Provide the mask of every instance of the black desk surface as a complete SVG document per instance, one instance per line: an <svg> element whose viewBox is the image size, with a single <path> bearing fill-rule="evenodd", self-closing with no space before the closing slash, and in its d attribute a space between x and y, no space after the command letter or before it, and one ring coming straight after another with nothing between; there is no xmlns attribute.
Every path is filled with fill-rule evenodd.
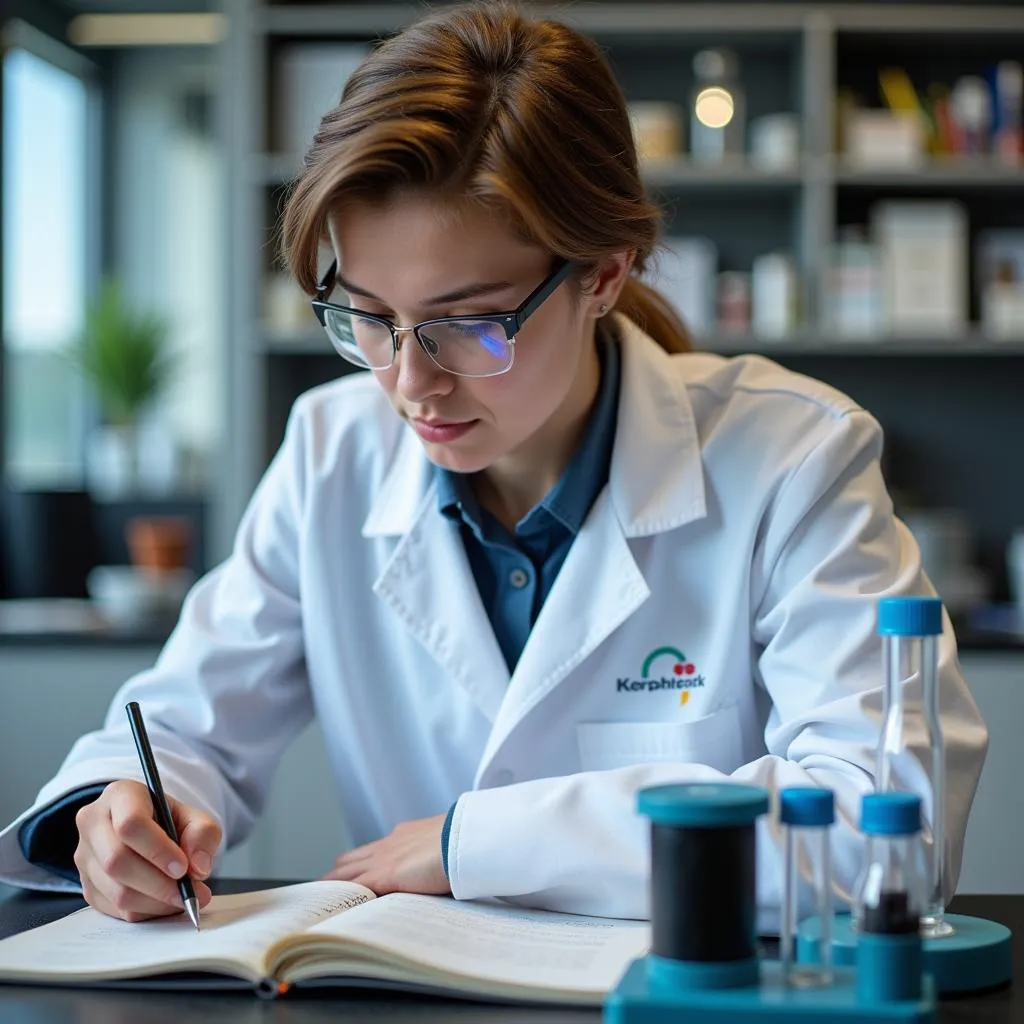
<svg viewBox="0 0 1024 1024"><path fill-rule="evenodd" d="M265 1001L246 991L220 994L147 993L0 985L0 1024L161 1024L184 1021L214 1021L225 1024L306 1024L322 1021L360 1021L373 1019L378 1024L406 1024L434 1018L466 1024L596 1024L600 1019L596 1010L511 1008L412 996L366 992L353 994L297 993L280 1000ZM1024 896L966 896L955 899L952 911L981 916L1004 923L1014 932L1014 985L993 992L944 1000L938 1018L945 1024L1022 1024L1024 1020ZM84 905L79 897L20 892L0 884L0 938L48 922ZM281 884L276 882L218 880L213 885L215 892L241 891Z"/></svg>

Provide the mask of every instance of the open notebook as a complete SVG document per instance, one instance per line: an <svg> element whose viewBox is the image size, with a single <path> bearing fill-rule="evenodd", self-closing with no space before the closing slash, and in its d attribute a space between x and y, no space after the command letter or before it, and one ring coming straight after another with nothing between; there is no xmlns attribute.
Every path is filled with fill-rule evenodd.
<svg viewBox="0 0 1024 1024"><path fill-rule="evenodd" d="M395 894L379 897L355 883L320 881L214 898L202 913L202 930L197 933L184 914L131 924L105 916L88 907L62 919L0 941L0 981L51 984L133 984L206 987L250 985L267 997L283 994L293 985L397 987L490 1000L597 1005L616 983L630 961L648 950L649 925L526 910L490 902L459 902L447 897Z"/></svg>

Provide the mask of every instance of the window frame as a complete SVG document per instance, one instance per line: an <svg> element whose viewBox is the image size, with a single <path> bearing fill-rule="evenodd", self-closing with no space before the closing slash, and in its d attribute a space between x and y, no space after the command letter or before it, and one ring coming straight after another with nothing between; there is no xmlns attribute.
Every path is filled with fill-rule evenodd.
<svg viewBox="0 0 1024 1024"><path fill-rule="evenodd" d="M105 146L101 68L79 51L23 18L13 18L0 25L0 113L4 108L2 64L10 50L22 50L78 79L84 87L86 96L85 155L85 206L83 230L84 246L84 296L87 301L96 293L102 273L104 246L104 222L105 196L103 188L103 157ZM4 400L5 390L6 344L3 330L5 301L4 290L4 251L0 243L0 478L8 476L7 411ZM72 454L80 468L83 482L87 436L96 416L86 405L86 413L78 431L77 448ZM4 212L2 199L4 158L2 133L0 133L0 238L3 237Z"/></svg>

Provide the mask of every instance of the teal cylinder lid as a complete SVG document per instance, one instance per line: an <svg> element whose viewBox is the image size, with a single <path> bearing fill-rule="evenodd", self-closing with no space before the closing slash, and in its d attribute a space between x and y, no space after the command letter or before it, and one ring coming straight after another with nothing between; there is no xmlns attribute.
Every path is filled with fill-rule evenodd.
<svg viewBox="0 0 1024 1024"><path fill-rule="evenodd" d="M918 794L906 792L867 793L862 799L861 830L864 834L880 836L906 836L921 832L921 799Z"/></svg>
<svg viewBox="0 0 1024 1024"><path fill-rule="evenodd" d="M638 794L638 810L658 825L706 828L741 826L751 824L769 809L769 794L764 788L724 783L691 783L687 784L669 784L642 789Z"/></svg>
<svg viewBox="0 0 1024 1024"><path fill-rule="evenodd" d="M942 603L940 598L908 596L910 597L889 597L881 599L878 604L878 615L877 632L884 636L919 636L940 635L942 631Z"/></svg>
<svg viewBox="0 0 1024 1024"><path fill-rule="evenodd" d="M831 789L817 787L789 787L782 790L779 795L779 815L781 823L795 826L820 827L833 824L835 819L834 808L834 795Z"/></svg>

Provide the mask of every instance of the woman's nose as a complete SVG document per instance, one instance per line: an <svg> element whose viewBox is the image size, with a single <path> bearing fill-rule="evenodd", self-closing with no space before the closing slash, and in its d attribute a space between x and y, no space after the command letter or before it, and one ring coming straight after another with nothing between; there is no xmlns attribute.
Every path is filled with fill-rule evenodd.
<svg viewBox="0 0 1024 1024"><path fill-rule="evenodd" d="M398 373L396 387L403 398L412 403L419 403L430 397L450 392L453 381L453 377L437 365L424 350L412 333L399 334L399 346L396 358Z"/></svg>

